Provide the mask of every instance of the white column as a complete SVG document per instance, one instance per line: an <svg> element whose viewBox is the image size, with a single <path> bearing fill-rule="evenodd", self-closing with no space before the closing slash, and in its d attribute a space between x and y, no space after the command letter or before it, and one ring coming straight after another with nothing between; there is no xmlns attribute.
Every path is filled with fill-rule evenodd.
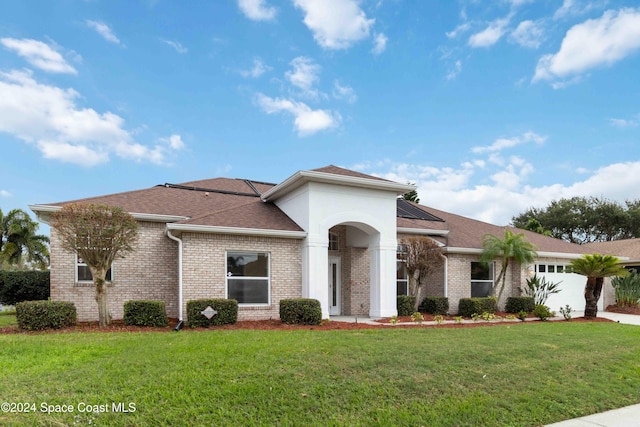
<svg viewBox="0 0 640 427"><path fill-rule="evenodd" d="M303 264L302 268L303 276L302 296L306 298L318 299L321 306L323 319L329 318L328 265L328 234L324 238L308 236L304 242L303 253Z"/></svg>
<svg viewBox="0 0 640 427"><path fill-rule="evenodd" d="M389 317L397 315L397 302L396 271L397 243L394 235L391 239L380 239L380 243L374 243L369 247L371 261L370 264L370 317L375 318Z"/></svg>

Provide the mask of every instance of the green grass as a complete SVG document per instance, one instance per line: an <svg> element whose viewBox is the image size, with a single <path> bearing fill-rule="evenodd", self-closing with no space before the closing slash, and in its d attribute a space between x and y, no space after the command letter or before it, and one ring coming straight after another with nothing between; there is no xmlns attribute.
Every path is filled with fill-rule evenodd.
<svg viewBox="0 0 640 427"><path fill-rule="evenodd" d="M0 336L0 402L35 402L37 413L0 413L0 425L83 425L118 426L225 425L432 426L536 426L640 402L640 328L621 324L557 322L460 329L429 328L338 331L299 330L295 331L185 331L178 333L86 333L16 334ZM74 413L40 413L43 402L49 405L74 405ZM106 405L109 411L97 414L78 411L81 404ZM113 403L135 404L135 413L113 413Z"/></svg>
<svg viewBox="0 0 640 427"><path fill-rule="evenodd" d="M0 312L0 328L17 325L16 314L15 316L15 311L11 312Z"/></svg>

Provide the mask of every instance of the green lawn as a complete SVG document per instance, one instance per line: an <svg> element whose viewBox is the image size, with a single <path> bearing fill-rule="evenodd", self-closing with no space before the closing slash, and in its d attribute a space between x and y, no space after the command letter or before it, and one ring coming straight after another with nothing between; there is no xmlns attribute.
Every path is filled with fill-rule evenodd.
<svg viewBox="0 0 640 427"><path fill-rule="evenodd" d="M16 316L14 311L10 315L6 312L0 312L0 328L17 325Z"/></svg>
<svg viewBox="0 0 640 427"><path fill-rule="evenodd" d="M0 413L0 425L94 425L151 426L249 425L474 426L535 426L640 402L640 327L608 323L584 323L556 322L457 329L432 328L337 331L214 331L190 331L158 333L89 333L17 334L0 336L0 402L35 403L36 413ZM42 413L43 405L73 405L73 413ZM103 413L80 412L88 405L102 405ZM136 412L113 412L113 404L123 407Z"/></svg>

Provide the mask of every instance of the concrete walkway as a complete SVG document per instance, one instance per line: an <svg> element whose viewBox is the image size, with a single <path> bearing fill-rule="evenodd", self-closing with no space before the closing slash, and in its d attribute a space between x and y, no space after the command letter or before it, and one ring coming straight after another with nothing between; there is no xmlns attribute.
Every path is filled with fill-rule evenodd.
<svg viewBox="0 0 640 427"><path fill-rule="evenodd" d="M637 427L640 423L640 404L630 406L601 413L573 419L568 420L548 425L546 427L633 427Z"/></svg>

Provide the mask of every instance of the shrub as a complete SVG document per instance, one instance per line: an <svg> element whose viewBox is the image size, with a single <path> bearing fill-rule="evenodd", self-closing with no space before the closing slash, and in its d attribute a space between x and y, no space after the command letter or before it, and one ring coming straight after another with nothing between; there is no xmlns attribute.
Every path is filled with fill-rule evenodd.
<svg viewBox="0 0 640 427"><path fill-rule="evenodd" d="M536 304L535 308L534 309L533 314L537 317L542 321L546 321L549 317L551 317L555 316L555 312L552 312L547 306L540 304Z"/></svg>
<svg viewBox="0 0 640 427"><path fill-rule="evenodd" d="M535 273L534 276L526 280L526 286L519 289L527 296L534 297L535 304L545 304L550 295L560 292L559 286L562 282L555 283L546 281L544 277L537 276Z"/></svg>
<svg viewBox="0 0 640 427"><path fill-rule="evenodd" d="M519 297L509 297L506 304L505 311L508 313L517 313L521 311L528 312L526 313L532 312L535 307L534 297L528 296L521 296Z"/></svg>
<svg viewBox="0 0 640 427"><path fill-rule="evenodd" d="M465 317L471 317L474 313L479 314L485 312L494 313L497 309L497 301L495 297L486 297L482 298L466 298L460 299L459 304L459 315Z"/></svg>
<svg viewBox="0 0 640 427"><path fill-rule="evenodd" d="M296 298L294 299L284 299L280 301L280 306L279 313L281 321L288 324L319 325L322 321L322 312L319 300L306 298Z"/></svg>
<svg viewBox="0 0 640 427"><path fill-rule="evenodd" d="M204 299L200 300L191 300L187 302L187 313L188 325L191 327L200 327L219 326L229 324L233 324L237 322L238 304L237 300L233 299ZM202 313L209 306L218 312L210 320Z"/></svg>
<svg viewBox="0 0 640 427"><path fill-rule="evenodd" d="M413 322L420 324L424 321L424 316L419 312L415 312L411 314L411 318Z"/></svg>
<svg viewBox="0 0 640 427"><path fill-rule="evenodd" d="M19 302L25 301L44 300L48 299L50 295L50 271L0 271L0 304L7 305L14 305Z"/></svg>
<svg viewBox="0 0 640 427"><path fill-rule="evenodd" d="M413 314L415 310L415 304L416 298L413 296L401 295L397 295L397 306L398 316L409 316Z"/></svg>
<svg viewBox="0 0 640 427"><path fill-rule="evenodd" d="M134 300L125 302L124 307L124 325L158 327L167 326L168 322L167 320L165 304L163 301L141 300Z"/></svg>
<svg viewBox="0 0 640 427"><path fill-rule="evenodd" d="M425 297L419 307L419 311L422 312L437 315L447 315L449 310L449 302L447 297Z"/></svg>
<svg viewBox="0 0 640 427"><path fill-rule="evenodd" d="M614 277L611 282L615 293L616 305L623 307L626 306L637 306L640 299L640 276L636 271L632 271L629 275L622 277Z"/></svg>
<svg viewBox="0 0 640 427"><path fill-rule="evenodd" d="M572 309L568 304L564 306L566 307L561 307L559 310L560 312L563 316L566 321L570 321L572 318Z"/></svg>
<svg viewBox="0 0 640 427"><path fill-rule="evenodd" d="M69 302L51 301L46 300L44 301L27 301L16 303L16 317L19 328L26 330L40 330L52 328L57 329L64 327L76 325L77 314L76 309L74 304Z"/></svg>
<svg viewBox="0 0 640 427"><path fill-rule="evenodd" d="M517 318L522 321L525 322L528 315L528 312L522 311L521 311L517 313Z"/></svg>

